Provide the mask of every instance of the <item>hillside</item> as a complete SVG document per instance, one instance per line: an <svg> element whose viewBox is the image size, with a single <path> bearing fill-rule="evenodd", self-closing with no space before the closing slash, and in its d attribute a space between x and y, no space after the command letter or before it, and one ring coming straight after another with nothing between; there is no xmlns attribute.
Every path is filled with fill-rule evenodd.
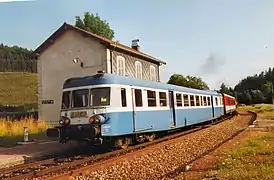
<svg viewBox="0 0 274 180"><path fill-rule="evenodd" d="M0 104L3 105L17 105L36 104L37 102L37 74L33 73L29 73L9 72L2 73L4 72L0 73Z"/></svg>

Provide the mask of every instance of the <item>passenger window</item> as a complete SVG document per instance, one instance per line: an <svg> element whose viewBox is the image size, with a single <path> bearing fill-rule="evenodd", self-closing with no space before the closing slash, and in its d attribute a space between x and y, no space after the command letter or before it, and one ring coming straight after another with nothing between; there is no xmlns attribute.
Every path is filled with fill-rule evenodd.
<svg viewBox="0 0 274 180"><path fill-rule="evenodd" d="M218 106L218 99L219 98L215 97L216 106Z"/></svg>
<svg viewBox="0 0 274 180"><path fill-rule="evenodd" d="M203 102L204 106L207 106L207 99L204 95L203 97Z"/></svg>
<svg viewBox="0 0 274 180"><path fill-rule="evenodd" d="M182 107L182 95L178 93L176 93L176 99L177 107Z"/></svg>
<svg viewBox="0 0 274 180"><path fill-rule="evenodd" d="M190 95L190 104L191 106L195 106L194 95Z"/></svg>
<svg viewBox="0 0 274 180"><path fill-rule="evenodd" d="M135 98L135 103L136 107L141 107L142 105L142 90L138 89L136 89L134 90Z"/></svg>
<svg viewBox="0 0 274 180"><path fill-rule="evenodd" d="M188 95L183 95L184 103L185 108L186 107L189 106L189 102Z"/></svg>
<svg viewBox="0 0 274 180"><path fill-rule="evenodd" d="M127 106L126 97L126 89L125 88L121 88L121 101L122 107L126 107Z"/></svg>
<svg viewBox="0 0 274 180"><path fill-rule="evenodd" d="M211 98L209 97L207 97L207 100L208 106L211 106Z"/></svg>
<svg viewBox="0 0 274 180"><path fill-rule="evenodd" d="M167 106L167 99L166 92L159 92L160 104L160 106Z"/></svg>
<svg viewBox="0 0 274 180"><path fill-rule="evenodd" d="M199 96L196 95L195 97L196 101L196 106L200 106L200 103Z"/></svg>
<svg viewBox="0 0 274 180"><path fill-rule="evenodd" d="M154 91L147 90L148 105L149 107L153 107L156 106L156 92Z"/></svg>

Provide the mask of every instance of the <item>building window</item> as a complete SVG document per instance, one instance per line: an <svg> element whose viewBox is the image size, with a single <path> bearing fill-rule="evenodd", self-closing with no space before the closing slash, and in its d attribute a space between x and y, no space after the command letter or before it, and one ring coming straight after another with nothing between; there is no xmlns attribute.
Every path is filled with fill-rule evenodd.
<svg viewBox="0 0 274 180"><path fill-rule="evenodd" d="M137 61L135 63L135 77L138 78L142 79L142 66L141 62Z"/></svg>
<svg viewBox="0 0 274 180"><path fill-rule="evenodd" d="M125 74L125 58L121 56L117 56L117 74L120 75L124 76Z"/></svg>
<svg viewBox="0 0 274 180"><path fill-rule="evenodd" d="M156 92L154 91L147 90L147 95L148 103L148 107L152 107L156 106Z"/></svg>
<svg viewBox="0 0 274 180"><path fill-rule="evenodd" d="M154 66L150 66L150 80L155 81L156 81L156 70Z"/></svg>
<svg viewBox="0 0 274 180"><path fill-rule="evenodd" d="M162 107L163 106L167 106L167 99L166 92L159 92L160 106Z"/></svg>

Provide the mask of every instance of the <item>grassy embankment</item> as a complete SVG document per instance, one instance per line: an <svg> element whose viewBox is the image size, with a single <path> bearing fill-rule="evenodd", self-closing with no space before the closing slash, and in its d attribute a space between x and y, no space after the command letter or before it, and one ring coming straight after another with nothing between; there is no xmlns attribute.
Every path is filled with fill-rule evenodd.
<svg viewBox="0 0 274 180"><path fill-rule="evenodd" d="M248 132L247 139L239 141L235 146L228 149L219 157L218 163L216 167L216 170L212 170L207 173L207 177L214 177L218 179L261 179L259 180L268 179L274 179L274 128L270 128L266 131L252 131L252 130ZM251 106L243 106L238 109L245 110L249 110L257 112L259 118L262 119L274 120L274 113L272 105L262 104Z"/></svg>
<svg viewBox="0 0 274 180"><path fill-rule="evenodd" d="M238 107L239 110L247 110L252 111L257 113L258 117L259 118L263 119L274 120L274 116L273 105L269 104L254 104L256 105L242 106Z"/></svg>
<svg viewBox="0 0 274 180"><path fill-rule="evenodd" d="M36 108L37 100L37 75L33 73L0 73L0 105L23 105L26 110L33 108ZM45 123L40 121L36 121L30 118L31 119L23 119L20 121L13 121L4 119L0 119L0 145L5 147L15 145L17 141L23 141L23 137L24 127L28 127L29 131L29 139L36 139L45 138L45 130L49 127Z"/></svg>

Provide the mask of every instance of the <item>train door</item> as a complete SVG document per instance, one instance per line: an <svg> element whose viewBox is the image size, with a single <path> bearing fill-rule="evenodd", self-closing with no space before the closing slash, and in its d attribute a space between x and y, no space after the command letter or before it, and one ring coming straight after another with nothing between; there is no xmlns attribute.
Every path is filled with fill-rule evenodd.
<svg viewBox="0 0 274 180"><path fill-rule="evenodd" d="M132 103L132 107L133 117L133 133L135 130L135 125L136 127L135 123L136 117L136 112L135 97L134 88L131 88Z"/></svg>
<svg viewBox="0 0 274 180"><path fill-rule="evenodd" d="M147 117L147 112L142 111L143 103L143 98L142 89L136 89L132 88L131 90L132 96L132 103L133 121L133 130L134 132L138 132L152 129L152 123L150 122L154 119Z"/></svg>
<svg viewBox="0 0 274 180"><path fill-rule="evenodd" d="M169 91L169 103L171 115L171 126L174 127L176 126L176 121L175 110L174 97L174 93L173 91Z"/></svg>
<svg viewBox="0 0 274 180"><path fill-rule="evenodd" d="M214 102L214 98L211 94L211 98L212 112L212 118L215 118L215 113Z"/></svg>

